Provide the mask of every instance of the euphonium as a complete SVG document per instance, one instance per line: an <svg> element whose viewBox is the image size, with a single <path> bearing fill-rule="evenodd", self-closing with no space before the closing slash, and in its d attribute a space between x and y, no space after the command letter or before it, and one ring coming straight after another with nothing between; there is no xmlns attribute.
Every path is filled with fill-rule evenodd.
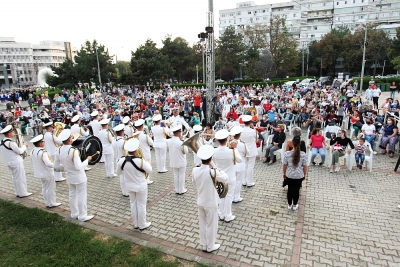
<svg viewBox="0 0 400 267"><path fill-rule="evenodd" d="M15 131L16 138L16 142L18 147L22 147L22 146L24 143L24 139L20 129L22 125L23 122L21 121L16 121L12 124L13 128L14 133ZM27 156L27 151L25 150L21 155L23 159Z"/></svg>
<svg viewBox="0 0 400 267"><path fill-rule="evenodd" d="M142 158L143 160L143 153L141 147L139 146L137 150L137 156L138 158ZM124 148L125 143L132 138L134 138L138 139L139 137L139 135L137 134L135 135L134 135L125 139L122 148L123 146ZM128 155L125 149L123 148L123 155L126 156Z"/></svg>
<svg viewBox="0 0 400 267"><path fill-rule="evenodd" d="M193 152L197 153L198 150L203 144L200 136L201 132L199 132L183 142L182 146L186 146L190 148ZM212 179L215 187L220 198L225 198L226 195L228 191L228 184L222 182L216 181L214 177L212 175ZM211 159L210 166L213 169L217 169L217 167L215 163Z"/></svg>
<svg viewBox="0 0 400 267"><path fill-rule="evenodd" d="M66 125L63 123L59 122L55 122L54 124L55 130L54 134L57 138L59 135L64 129Z"/></svg>

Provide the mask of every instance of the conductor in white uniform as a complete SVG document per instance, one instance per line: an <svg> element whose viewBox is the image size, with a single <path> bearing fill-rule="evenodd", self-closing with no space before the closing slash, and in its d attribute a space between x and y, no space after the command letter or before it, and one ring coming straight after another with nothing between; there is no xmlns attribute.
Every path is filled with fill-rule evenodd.
<svg viewBox="0 0 400 267"><path fill-rule="evenodd" d="M104 119L100 121L102 128L99 132L98 138L99 138L102 144L103 150L103 155L102 155L105 162L106 178L110 178L118 176L114 173L114 151L112 145L113 140L115 139L112 135L108 129L108 124L110 120L111 119Z"/></svg>
<svg viewBox="0 0 400 267"><path fill-rule="evenodd" d="M23 159L20 155L26 151L28 144L25 142L20 148L15 142L11 141L15 134L11 125L7 125L0 133L4 134L5 136L1 143L1 153L3 156L3 162L9 169L11 171L12 179L16 195L16 196L21 198L33 195L27 191L27 185L25 171L23 163Z"/></svg>
<svg viewBox="0 0 400 267"><path fill-rule="evenodd" d="M143 159L137 157L137 150L140 144L138 140L134 138L132 138L125 143L124 148L128 153L128 155L119 159L117 163L117 174L119 175L124 174L128 192L130 199L131 213L135 230L136 229L144 230L152 224L146 221L146 210L148 187L146 179L146 174L152 173L152 168L149 162Z"/></svg>
<svg viewBox="0 0 400 267"><path fill-rule="evenodd" d="M62 145L62 143L58 138L58 137L53 134L54 127L52 122L49 122L43 125L45 128L46 132L44 136L44 142L45 148L50 156L51 160L54 164L57 149ZM66 180L63 176L62 178L62 172L60 171L54 171L55 179L56 182L60 182Z"/></svg>
<svg viewBox="0 0 400 267"><path fill-rule="evenodd" d="M124 156L124 151L123 146L125 142L124 137L124 126L123 124L119 124L113 128L116 134L116 138L114 139L112 143L112 147L114 152L114 155L116 159L117 164L118 160ZM124 178L124 174L123 173L119 175L120 177L120 185L122 193L123 196L128 197L128 193L125 180Z"/></svg>
<svg viewBox="0 0 400 267"><path fill-rule="evenodd" d="M165 166L166 160L166 152L167 150L166 137L169 133L170 135L170 129L167 127L161 127L161 121L162 117L159 113L153 117L154 126L151 127L151 131L154 137L154 145L156 161L158 173L164 173L168 171Z"/></svg>
<svg viewBox="0 0 400 267"><path fill-rule="evenodd" d="M97 110L94 110L90 115L92 119L92 121L88 124L92 127L93 135L97 137L98 137L99 133L99 132L101 129L101 125L99 121L99 114Z"/></svg>
<svg viewBox="0 0 400 267"><path fill-rule="evenodd" d="M79 150L71 146L73 142L79 136L75 133L73 135L69 129L65 129L60 133L59 138L63 143L63 146L58 149L55 160L54 165L55 168L60 168L62 165L66 174L67 183L69 188L69 203L72 217L84 222L90 220L95 216L87 214L87 178L84 170L87 166L88 162L92 160L92 156L88 156L87 159L81 162Z"/></svg>
<svg viewBox="0 0 400 267"><path fill-rule="evenodd" d="M144 132L144 122L146 122L142 119L138 119L135 123L134 125L137 130L139 134L139 138L140 146L141 147L144 159L150 163L151 163L151 153L150 151L154 144L153 143L152 136L145 133ZM153 183L150 178L150 175L148 175L147 180L148 185Z"/></svg>
<svg viewBox="0 0 400 267"><path fill-rule="evenodd" d="M230 148L228 148L227 144L229 133L227 130L223 129L216 133L215 137L221 145L217 149L216 147L213 157L214 161L218 168L226 173L228 177L228 191L226 197L221 199L219 214L220 220L225 220L225 222L230 222L236 218L232 213L232 202L233 200L236 182L235 165L242 162L242 158L238 152L236 148L237 142L233 141L229 144Z"/></svg>
<svg viewBox="0 0 400 267"><path fill-rule="evenodd" d="M71 128L71 132L74 133L78 133L80 137L81 136L85 136L85 137L89 135L89 131L84 129L84 128L80 126L80 121L81 123L80 117L79 115L75 115L71 120L72 124L73 122L74 124Z"/></svg>
<svg viewBox="0 0 400 267"><path fill-rule="evenodd" d="M199 234L200 238L200 244L203 250L210 253L220 248L220 244L216 244L216 237L218 229L218 209L219 197L213 183L212 176L218 181L226 183L228 182L228 176L223 171L217 170L211 170L209 167L214 151L213 145L203 145L198 149L197 155L202 161L202 166L193 168L192 175L192 182L194 187L198 193L197 201L199 217L199 222L200 230Z"/></svg>
<svg viewBox="0 0 400 267"><path fill-rule="evenodd" d="M188 152L188 147L182 145L183 143L181 139L182 137L182 125L178 125L174 127L173 126L172 131L174 136L166 141L168 146L170 161L170 167L172 168L174 180L175 190L176 194L181 195L187 192L187 190L185 187L185 178L187 161L186 159L186 155Z"/></svg>
<svg viewBox="0 0 400 267"><path fill-rule="evenodd" d="M31 160L34 172L34 177L40 179L42 187L42 193L46 207L51 208L56 207L62 204L56 202L56 185L54 171L54 165L48 152L44 149L45 145L44 135L40 134L29 141L36 147L31 151Z"/></svg>
<svg viewBox="0 0 400 267"><path fill-rule="evenodd" d="M246 168L246 174L245 178L242 182L243 187L244 186L251 187L255 185L253 178L256 157L257 155L257 151L256 142L258 138L258 134L256 130L255 130L250 127L251 125L252 116L248 115L245 115L242 119L245 125L242 131L241 135L241 139L245 144L247 146L248 152L246 156L245 162Z"/></svg>

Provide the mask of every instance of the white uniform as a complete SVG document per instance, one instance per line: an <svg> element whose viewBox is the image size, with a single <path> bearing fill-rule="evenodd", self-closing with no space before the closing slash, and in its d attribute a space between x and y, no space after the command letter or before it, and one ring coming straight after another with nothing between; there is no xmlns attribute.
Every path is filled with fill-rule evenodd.
<svg viewBox="0 0 400 267"><path fill-rule="evenodd" d="M237 150L242 158L242 162L238 163L235 166L236 180L235 192L234 193L233 202L241 201L239 200L241 199L240 195L242 183L244 181L245 177L246 166L245 162L248 151L247 147L244 142L237 140L238 141L237 146Z"/></svg>
<svg viewBox="0 0 400 267"><path fill-rule="evenodd" d="M125 161L125 156L117 161L117 168L116 170L118 175L124 174L125 179L128 193L130 198L131 211L133 222L135 228L144 228L146 223L146 215L147 193L148 191L146 178L144 173L136 169L131 162L127 161L124 166L124 168L122 171L122 166ZM150 163L145 160L138 158L133 158L133 160L137 166L149 174L153 171Z"/></svg>
<svg viewBox="0 0 400 267"><path fill-rule="evenodd" d="M258 135L257 131L247 126L245 126L242 131L241 135L241 139L245 144L247 146L248 152L246 156L245 162L246 166L246 173L245 180L241 182L243 185L252 186L255 184L253 180L253 176L256 157L257 155L257 151L256 142L258 138Z"/></svg>
<svg viewBox="0 0 400 267"><path fill-rule="evenodd" d="M200 243L203 248L211 250L215 244L218 227L218 209L219 197L210 175L214 175L214 171L209 169L209 165L200 165L202 166L193 168L192 175L192 182L194 187L198 193L197 201L199 216L199 220L200 230L199 234L200 238ZM228 176L223 171L217 170L216 173L216 180L221 182L228 183Z"/></svg>
<svg viewBox="0 0 400 267"><path fill-rule="evenodd" d="M88 160L81 162L79 151L70 145L64 145L59 148L56 154L54 165L55 169L63 166L66 174L66 178L69 188L69 201L71 213L71 218L77 218L81 221L85 220L87 216L87 178L84 170L88 165Z"/></svg>
<svg viewBox="0 0 400 267"><path fill-rule="evenodd" d="M152 139L146 134L142 131L140 132L139 133L139 137L140 147L141 147L144 159L151 163L151 154L150 150L151 148L154 144ZM149 182L151 182L150 178L150 174L147 178Z"/></svg>
<svg viewBox="0 0 400 267"><path fill-rule="evenodd" d="M42 188L42 192L45 204L48 207L52 207L57 205L56 198L56 188L54 170L54 165L50 158L50 154L44 149L39 147L35 147L31 152L31 160L34 172L34 177L41 179Z"/></svg>
<svg viewBox="0 0 400 267"><path fill-rule="evenodd" d="M184 119L185 118L183 118L178 115L179 116L171 116L169 117L167 122L171 125L169 126L173 128L174 126L181 125L185 126L185 129L189 130L190 127Z"/></svg>
<svg viewBox="0 0 400 267"><path fill-rule="evenodd" d="M75 132L79 134L81 136L85 136L85 137L89 135L89 130L85 131L84 128L79 126L79 124L74 124L71 128L71 133L75 133Z"/></svg>
<svg viewBox="0 0 400 267"><path fill-rule="evenodd" d="M165 127L161 127L160 125L156 125L151 128L154 138L154 144L156 160L157 168L158 172L166 172L167 170L165 165L166 159L167 144L166 143L166 137L170 132L169 128Z"/></svg>
<svg viewBox="0 0 400 267"><path fill-rule="evenodd" d="M112 142L112 146L116 160L116 164L120 158L123 157L123 150L124 138L119 136L117 136ZM123 173L122 173L118 176L120 176L120 185L121 187L122 195L127 196L128 194L128 192L126 186L125 178Z"/></svg>
<svg viewBox="0 0 400 267"><path fill-rule="evenodd" d="M58 146L60 146L63 144L62 143L53 133L47 132L44 134L45 148L50 156L51 157L51 161L54 162L55 161L55 157ZM62 172L58 171L54 171L55 179L56 182L65 180L62 176Z"/></svg>
<svg viewBox="0 0 400 267"><path fill-rule="evenodd" d="M124 132L127 137L131 137L134 133L135 132L134 128L130 125L129 124L125 124L124 128Z"/></svg>
<svg viewBox="0 0 400 267"><path fill-rule="evenodd" d="M98 137L99 133L99 132L102 128L100 122L96 119L95 119L88 124L92 127L93 135L97 137Z"/></svg>
<svg viewBox="0 0 400 267"><path fill-rule="evenodd" d="M18 147L16 143L11 141L12 140L8 138L4 138L2 141L1 149L3 157L4 164L10 169L11 173L16 196L22 197L26 196L30 194L27 190L27 185L25 172L22 158L20 155L28 148L23 144L22 147Z"/></svg>
<svg viewBox="0 0 400 267"><path fill-rule="evenodd" d="M177 194L181 194L186 192L185 183L185 175L187 162L186 159L186 154L188 153L188 149L186 146L182 146L182 142L179 138L175 136L167 140L168 150L169 148L170 166L173 170L175 190Z"/></svg>
<svg viewBox="0 0 400 267"><path fill-rule="evenodd" d="M109 179L110 178L114 176L114 151L112 145L114 138L111 134L107 129L103 129L99 131L98 139L99 138L102 144L103 149L103 153L102 156L105 162L106 175Z"/></svg>
<svg viewBox="0 0 400 267"><path fill-rule="evenodd" d="M218 168L227 174L228 178L228 192L225 198L221 199L219 214L220 219L227 221L231 221L233 219L232 210L232 203L235 190L236 181L235 168L236 163L242 163L242 158L237 150L238 149L230 149L226 146L219 146L215 151L213 159Z"/></svg>

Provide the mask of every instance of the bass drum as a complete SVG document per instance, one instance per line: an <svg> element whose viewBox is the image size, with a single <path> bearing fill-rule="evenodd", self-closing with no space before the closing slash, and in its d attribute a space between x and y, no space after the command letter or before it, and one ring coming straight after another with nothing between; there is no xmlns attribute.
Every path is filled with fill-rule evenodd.
<svg viewBox="0 0 400 267"><path fill-rule="evenodd" d="M86 137L80 137L73 142L72 146L76 148L80 151L81 159L83 162L89 156L93 156L92 160L90 162L89 160L89 165L94 165L100 161L102 154L103 149L102 146L101 142L98 137L94 136L90 136ZM96 155L95 155L98 150L100 153Z"/></svg>

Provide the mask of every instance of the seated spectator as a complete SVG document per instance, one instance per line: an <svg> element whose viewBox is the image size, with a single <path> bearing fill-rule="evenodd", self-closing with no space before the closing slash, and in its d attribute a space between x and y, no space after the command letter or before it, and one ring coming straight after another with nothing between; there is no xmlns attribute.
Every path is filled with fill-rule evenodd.
<svg viewBox="0 0 400 267"><path fill-rule="evenodd" d="M229 112L227 113L226 117L227 121L230 117L234 117L233 118L235 121L238 117L238 115L235 111L233 107L231 107Z"/></svg>
<svg viewBox="0 0 400 267"><path fill-rule="evenodd" d="M364 136L364 139L368 142L369 142L373 151L373 154L377 154L376 150L375 152L374 149L374 141L376 137L376 129L374 125L372 123L372 119L367 117L365 120L366 122L367 123L363 125L361 129Z"/></svg>
<svg viewBox="0 0 400 267"><path fill-rule="evenodd" d="M211 123L207 123L205 128L202 134L202 136L207 143L212 143L214 138L215 134L214 130L212 129L212 125Z"/></svg>
<svg viewBox="0 0 400 267"><path fill-rule="evenodd" d="M192 128L195 125L200 125L200 118L198 113L197 112L193 112L193 116L191 118L189 122L189 124Z"/></svg>
<svg viewBox="0 0 400 267"><path fill-rule="evenodd" d="M216 133L219 129L220 130L225 128L225 123L222 118L223 117L219 117L219 120L217 122L216 121L214 127Z"/></svg>
<svg viewBox="0 0 400 267"><path fill-rule="evenodd" d="M326 140L324 136L323 137L322 129L318 128L314 128L312 133L307 147L312 149L311 150L312 155L311 158L311 162L313 165L317 165L314 161L317 154L320 154L321 158L321 162L319 164L320 166L324 164L325 158L325 154L324 145L327 151L328 149L329 151L329 146L326 142Z"/></svg>
<svg viewBox="0 0 400 267"><path fill-rule="evenodd" d="M275 162L274 159L274 152L280 149L282 149L283 144L286 138L286 135L284 131L284 126L283 124L279 124L276 130L272 139L272 143L267 146L266 148L265 157L263 158L263 162L266 163L268 162L269 166Z"/></svg>
<svg viewBox="0 0 400 267"><path fill-rule="evenodd" d="M328 125L332 126L336 125L336 124L338 121L338 119L335 113L335 110L331 109L333 110L330 110L329 114L326 115L324 119L325 123L325 126L329 126Z"/></svg>
<svg viewBox="0 0 400 267"><path fill-rule="evenodd" d="M382 150L382 155L386 154L386 148L389 143L389 157L393 157L394 156L395 146L398 141L399 137L398 136L398 128L396 124L395 123L395 119L391 117L390 116L387 120L387 124L383 126L383 136L382 138L379 146Z"/></svg>
<svg viewBox="0 0 400 267"><path fill-rule="evenodd" d="M294 116L289 109L288 112L284 113L283 118L283 122L287 127L290 126L292 119L293 121L293 116Z"/></svg>

